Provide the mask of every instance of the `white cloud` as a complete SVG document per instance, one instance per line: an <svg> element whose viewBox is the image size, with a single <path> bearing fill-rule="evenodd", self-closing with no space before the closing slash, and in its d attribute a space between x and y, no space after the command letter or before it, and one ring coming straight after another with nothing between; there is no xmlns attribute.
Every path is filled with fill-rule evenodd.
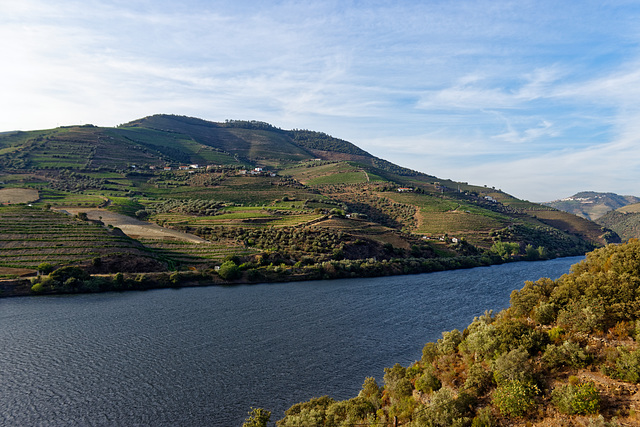
<svg viewBox="0 0 640 427"><path fill-rule="evenodd" d="M0 73L0 130L29 129L84 122L113 125L158 112L192 115L213 120L229 118L267 120L279 126L314 129L348 139L374 154L413 168L455 179L510 188L515 195L536 194L531 199L546 200L537 193L605 182L623 187L637 177L635 138L639 112L640 81L637 20L640 10L632 3L585 2L577 4L546 1L412 2L309 2L205 1L94 0L24 1L0 3L0 57L4 58ZM614 164L623 160L631 165L623 177Z"/></svg>

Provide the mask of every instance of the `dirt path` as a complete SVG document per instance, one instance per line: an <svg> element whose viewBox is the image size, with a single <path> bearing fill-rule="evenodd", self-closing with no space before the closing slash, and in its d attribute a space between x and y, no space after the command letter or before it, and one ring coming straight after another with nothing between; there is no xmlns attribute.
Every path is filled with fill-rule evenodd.
<svg viewBox="0 0 640 427"><path fill-rule="evenodd" d="M159 225L138 220L125 215L118 214L104 209L86 209L74 207L72 208L60 208L56 210L74 215L76 215L80 212L85 212L90 220L99 220L108 225L119 228L127 235L135 239L141 238L144 239L155 239L164 240L169 239L186 241L196 243L209 243L208 241L194 235L161 227Z"/></svg>

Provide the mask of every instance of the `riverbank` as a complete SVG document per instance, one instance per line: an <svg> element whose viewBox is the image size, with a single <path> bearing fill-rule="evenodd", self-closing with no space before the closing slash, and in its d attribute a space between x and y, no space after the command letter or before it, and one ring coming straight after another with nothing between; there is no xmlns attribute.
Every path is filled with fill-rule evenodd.
<svg viewBox="0 0 640 427"><path fill-rule="evenodd" d="M399 259L376 261L375 259L361 260L357 263L345 260L325 262L308 266L251 266L246 264L236 265L230 260L226 271L224 263L222 268L192 271L98 274L89 274L79 267L63 267L47 275L32 277L0 280L0 298L5 297L43 295L89 293L170 288L286 282L396 276L462 269L502 264L506 262L525 261L521 259L505 260L496 256L481 255L450 258L435 258L425 259L419 258Z"/></svg>

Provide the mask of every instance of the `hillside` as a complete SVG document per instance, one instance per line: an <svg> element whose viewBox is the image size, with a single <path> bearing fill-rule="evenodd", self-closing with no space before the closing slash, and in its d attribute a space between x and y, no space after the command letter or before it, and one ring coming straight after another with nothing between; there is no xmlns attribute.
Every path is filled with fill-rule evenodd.
<svg viewBox="0 0 640 427"><path fill-rule="evenodd" d="M598 218L596 222L602 226L615 231L622 239L627 240L633 238L640 238L640 203L634 203L609 212L602 217Z"/></svg>
<svg viewBox="0 0 640 427"><path fill-rule="evenodd" d="M424 345L421 359L408 367L398 365L386 368L383 379L366 378L358 395L343 401L336 401L327 395L293 405L276 424L280 427L337 425L434 426L630 426L640 424L640 349L637 344L640 337L640 268L636 260L640 257L640 243L635 241L624 245L610 245L587 254L585 260L573 266L570 273L554 281L546 278L526 283L522 290L512 292L510 307L498 313L487 312L473 321L464 331L454 330L442 333L442 339ZM264 410L253 411L253 419L266 414Z"/></svg>
<svg viewBox="0 0 640 427"><path fill-rule="evenodd" d="M283 130L262 122L237 120L218 123L183 116L154 115L108 129L89 125L0 134L0 202L6 204L27 203L26 212L65 210L105 228L127 224L121 230L149 256L161 260L167 271L177 272L173 280L205 281L224 276L215 272L226 262L234 265L234 273L223 280L249 281L344 277L406 273L489 264L517 259L538 259L581 254L606 243L619 241L616 234L594 223L562 211L518 199L495 188L445 180L398 166L372 155L349 142L322 133L306 130ZM198 237L205 243L148 240L126 221L108 223L106 211ZM55 261L55 267L83 264L86 258L70 256ZM9 247L0 258L0 266L13 266ZM44 215L54 226L62 217ZM27 267L35 273L36 262ZM0 218L7 211L0 207ZM119 272L114 264L110 273Z"/></svg>
<svg viewBox="0 0 640 427"><path fill-rule="evenodd" d="M608 212L612 211L631 204L640 203L640 198L633 196L623 196L613 193L601 193L588 191L578 193L570 197L563 199L545 203L543 204L559 210L571 213L593 221L597 220Z"/></svg>

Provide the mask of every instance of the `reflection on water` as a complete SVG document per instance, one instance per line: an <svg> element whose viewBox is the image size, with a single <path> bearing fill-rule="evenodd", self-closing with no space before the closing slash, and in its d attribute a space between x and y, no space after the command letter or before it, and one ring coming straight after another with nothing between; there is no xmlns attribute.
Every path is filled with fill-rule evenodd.
<svg viewBox="0 0 640 427"><path fill-rule="evenodd" d="M274 411L273 420L283 417L283 411L294 403L324 394L341 400L356 396L366 376L374 376L381 384L383 369L399 362L405 366L420 358L423 343L438 339L442 331L464 327L487 309L500 310L508 305L510 291L523 286L523 281L563 275L580 257L533 263L520 263L420 275L326 281L66 296L0 299L0 425L198 425L241 426L250 407L262 407Z"/></svg>

